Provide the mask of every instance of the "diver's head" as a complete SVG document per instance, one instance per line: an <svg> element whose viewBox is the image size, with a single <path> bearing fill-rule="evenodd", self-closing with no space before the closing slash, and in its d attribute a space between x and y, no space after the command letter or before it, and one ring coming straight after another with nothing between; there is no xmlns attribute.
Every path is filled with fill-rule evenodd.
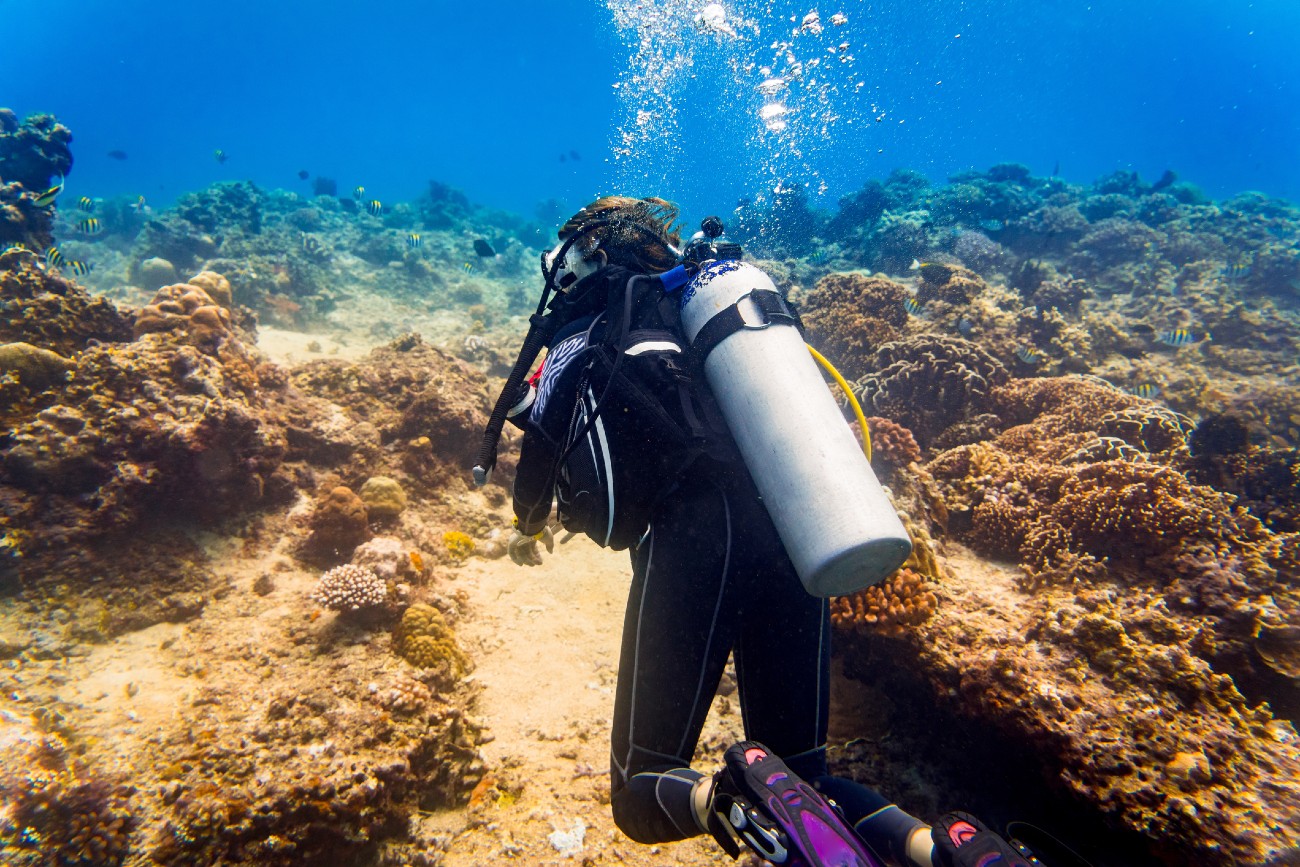
<svg viewBox="0 0 1300 867"><path fill-rule="evenodd" d="M555 272L555 286L563 288L607 265L616 265L643 273L665 272L678 264L680 235L674 224L679 212L676 206L662 199L609 196L600 198L578 211L558 230L559 244L543 256L543 272L554 266L556 257L563 252L563 262Z"/></svg>

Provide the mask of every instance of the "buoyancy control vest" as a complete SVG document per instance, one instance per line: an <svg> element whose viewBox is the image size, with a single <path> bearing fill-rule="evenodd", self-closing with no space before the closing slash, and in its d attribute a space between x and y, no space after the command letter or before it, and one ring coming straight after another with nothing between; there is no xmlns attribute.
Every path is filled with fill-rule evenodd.
<svg viewBox="0 0 1300 867"><path fill-rule="evenodd" d="M704 456L723 462L739 460L729 434L716 409L707 384L692 376L682 333L676 323L676 299L666 296L658 281L611 265L575 285L565 308L553 311L556 315L578 314L557 328L527 413L527 424L555 449L554 493L561 522L567 531L585 534L601 545L620 551L637 543L649 525L655 506L682 472ZM604 293L603 304L595 302L596 293Z"/></svg>

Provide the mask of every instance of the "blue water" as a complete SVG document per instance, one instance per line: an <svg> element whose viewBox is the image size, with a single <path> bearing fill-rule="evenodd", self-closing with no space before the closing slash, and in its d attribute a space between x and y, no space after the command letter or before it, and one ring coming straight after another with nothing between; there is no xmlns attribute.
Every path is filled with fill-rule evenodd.
<svg viewBox="0 0 1300 867"><path fill-rule="evenodd" d="M665 195L695 212L721 210L779 183L806 184L822 207L897 167L914 168L939 181L960 170L1011 161L1082 184L1115 169L1133 169L1152 181L1168 167L1217 198L1249 189L1300 200L1300 3L1290 0L1222 3L1208 0L895 0L822 5L729 0L727 14L754 22L743 40L727 40L696 31L691 19L703 0L635 11L635 3L607 0L675 38L674 53L691 65L660 86L674 106L673 123L649 123L651 135L617 160L613 147L632 123L620 90L636 72L633 32L619 28L605 0L482 3L418 2L343 3L275 0L182 4L152 0L0 0L6 37L0 60L0 103L20 113L50 111L73 130L75 163L67 192L103 196L144 194L156 205L220 179L250 179L264 186L310 191L299 170L336 178L343 193L359 184L388 202L415 198L432 178L460 187L478 202L530 215L547 198L574 204L608 192ZM804 110L781 137L763 133L758 70L731 69L772 58L771 41L787 37L811 8L848 17L846 25L796 42L801 61L844 39L855 59L826 73L843 85L828 97L836 118L826 141ZM212 157L218 147L230 156L222 165Z"/></svg>

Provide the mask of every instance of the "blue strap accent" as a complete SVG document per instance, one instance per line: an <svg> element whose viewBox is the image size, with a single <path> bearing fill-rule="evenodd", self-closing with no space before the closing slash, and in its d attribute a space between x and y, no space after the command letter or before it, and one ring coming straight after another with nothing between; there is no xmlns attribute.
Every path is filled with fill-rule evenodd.
<svg viewBox="0 0 1300 867"><path fill-rule="evenodd" d="M689 282L690 276L684 265L678 265L658 277L666 293L671 294L675 292Z"/></svg>

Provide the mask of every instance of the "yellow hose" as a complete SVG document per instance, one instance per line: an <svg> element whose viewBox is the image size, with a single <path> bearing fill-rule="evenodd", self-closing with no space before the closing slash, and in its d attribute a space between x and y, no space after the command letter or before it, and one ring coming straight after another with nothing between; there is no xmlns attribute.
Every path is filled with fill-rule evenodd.
<svg viewBox="0 0 1300 867"><path fill-rule="evenodd" d="M863 448L869 462L872 456L872 450L870 434L866 419L859 402L844 378L826 358L810 345L806 347L816 360L834 379L844 392L853 410L863 435Z"/></svg>

